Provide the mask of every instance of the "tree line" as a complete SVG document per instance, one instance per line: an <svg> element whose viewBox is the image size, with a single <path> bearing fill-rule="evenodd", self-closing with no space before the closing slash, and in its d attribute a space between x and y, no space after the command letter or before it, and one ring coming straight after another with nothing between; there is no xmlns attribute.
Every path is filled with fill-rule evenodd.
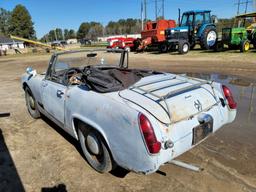
<svg viewBox="0 0 256 192"><path fill-rule="evenodd" d="M117 21L110 21L105 27L99 22L91 21L93 22L85 22L81 23L77 31L73 29L65 29L57 28L51 30L40 39L43 42L51 42L57 40L65 40L74 38L81 39L85 39L96 40L100 36L116 35L125 34L133 34L141 32L141 19L136 19L129 18L127 19L120 19ZM11 12L0 7L0 35L4 35L7 36L11 34L21 37L31 39L36 39L36 33L34 29L34 24L32 20L31 16L25 6L18 4ZM219 19L217 26L219 32L224 27L230 27L237 26L235 19L231 18L232 19ZM247 27L248 22L244 23Z"/></svg>
<svg viewBox="0 0 256 192"><path fill-rule="evenodd" d="M30 39L36 39L36 34L34 28L34 24L32 21L31 15L28 11L25 6L19 4L11 11L6 10L2 8L0 8L0 35L4 35L7 36L10 34Z"/></svg>
<svg viewBox="0 0 256 192"><path fill-rule="evenodd" d="M64 40L72 38L83 39L97 40L97 37L101 36L114 35L129 34L140 33L141 31L141 21L138 19L127 18L129 19L121 19L117 21L111 21L105 26L98 22L85 22L81 23L77 31L77 33L75 30L71 29L70 30L66 29L63 30L59 28L53 29L55 30L50 30L46 35L45 34L41 40L41 41L45 41Z"/></svg>

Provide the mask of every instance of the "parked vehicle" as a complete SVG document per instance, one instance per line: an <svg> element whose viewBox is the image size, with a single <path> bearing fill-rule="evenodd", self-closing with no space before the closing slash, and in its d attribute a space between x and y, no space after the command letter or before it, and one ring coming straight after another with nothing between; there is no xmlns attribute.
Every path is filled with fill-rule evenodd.
<svg viewBox="0 0 256 192"><path fill-rule="evenodd" d="M116 38L111 38L107 39L108 44L107 49L109 49L111 51L114 49L123 49L127 51L130 51L134 49L134 45L133 43L135 39L136 38L132 38L128 37L130 38L120 37L114 37Z"/></svg>
<svg viewBox="0 0 256 192"><path fill-rule="evenodd" d="M141 38L136 39L133 43L134 45L134 50L138 51L142 51L148 48L153 47L158 47L161 42L165 41L165 30L168 28L172 28L176 27L176 23L175 20L169 20L159 19L161 20L153 21L148 21L144 27L144 29L141 33Z"/></svg>
<svg viewBox="0 0 256 192"><path fill-rule="evenodd" d="M221 41L223 45L228 45L228 48L231 49L240 49L241 52L245 52L249 51L250 47L250 41L248 40L248 36L247 31L244 27L240 27L238 28L223 28L222 31L222 41Z"/></svg>
<svg viewBox="0 0 256 192"><path fill-rule="evenodd" d="M194 10L192 11L188 11L183 13L181 21L178 27L174 28L170 28L165 31L166 39L160 46L159 48L162 53L166 52L176 50L181 54L188 53L189 50L194 48L196 44L200 44L202 49L210 49L214 48L215 44L216 44L218 35L216 30L216 26L215 24L217 20L215 16L211 16L211 10Z"/></svg>
<svg viewBox="0 0 256 192"><path fill-rule="evenodd" d="M236 103L229 88L219 83L175 74L146 70L128 69L128 52L120 50L120 53L111 53L100 50L84 51L70 51L53 54L46 73L38 74L31 68L27 68L26 72L22 77L22 86L25 92L26 105L30 114L33 118L39 118L42 113L80 142L83 153L89 164L97 171L103 173L111 170L117 165L136 172L147 174L157 171L161 166L194 147L227 123L231 123L235 119L236 113Z"/></svg>
<svg viewBox="0 0 256 192"><path fill-rule="evenodd" d="M249 40L252 45L253 43L253 45L256 50L256 19L255 21L256 16L256 12L251 12L253 13L248 13L236 16L236 18L241 20L242 19L243 19L243 23L245 23L245 20L249 18L251 18L251 24L247 27L246 28L248 39Z"/></svg>

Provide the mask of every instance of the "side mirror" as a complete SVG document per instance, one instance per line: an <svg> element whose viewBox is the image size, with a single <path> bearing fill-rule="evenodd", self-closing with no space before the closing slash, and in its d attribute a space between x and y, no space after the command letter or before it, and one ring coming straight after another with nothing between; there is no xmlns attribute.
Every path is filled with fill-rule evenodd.
<svg viewBox="0 0 256 192"><path fill-rule="evenodd" d="M219 23L218 22L218 19L216 15L212 15L211 18L212 22L215 24Z"/></svg>
<svg viewBox="0 0 256 192"><path fill-rule="evenodd" d="M31 76L35 76L37 73L35 69L34 71L32 67L28 67L26 70L26 72L31 78Z"/></svg>

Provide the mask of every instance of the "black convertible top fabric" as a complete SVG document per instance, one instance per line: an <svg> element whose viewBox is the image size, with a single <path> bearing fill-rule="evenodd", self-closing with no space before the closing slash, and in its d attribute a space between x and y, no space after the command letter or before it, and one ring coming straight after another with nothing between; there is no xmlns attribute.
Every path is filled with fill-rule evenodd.
<svg viewBox="0 0 256 192"><path fill-rule="evenodd" d="M91 67L91 68L87 69L85 73L86 75L86 81L88 85L89 85L91 89L97 92L104 93L118 91L125 89L132 85L138 81L143 77L150 75L154 72L150 71L146 71L132 70L115 68L109 69L103 69Z"/></svg>

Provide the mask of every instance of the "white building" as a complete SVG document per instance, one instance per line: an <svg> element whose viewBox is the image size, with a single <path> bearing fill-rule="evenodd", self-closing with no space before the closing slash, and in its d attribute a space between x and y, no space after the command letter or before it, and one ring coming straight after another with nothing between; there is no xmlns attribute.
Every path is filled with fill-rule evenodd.
<svg viewBox="0 0 256 192"><path fill-rule="evenodd" d="M67 44L77 44L78 42L78 40L74 38L75 39L68 39L66 40Z"/></svg>
<svg viewBox="0 0 256 192"><path fill-rule="evenodd" d="M7 50L16 48L20 49L24 49L25 48L24 43L23 41L15 40L8 38L9 37L0 36L0 50Z"/></svg>

